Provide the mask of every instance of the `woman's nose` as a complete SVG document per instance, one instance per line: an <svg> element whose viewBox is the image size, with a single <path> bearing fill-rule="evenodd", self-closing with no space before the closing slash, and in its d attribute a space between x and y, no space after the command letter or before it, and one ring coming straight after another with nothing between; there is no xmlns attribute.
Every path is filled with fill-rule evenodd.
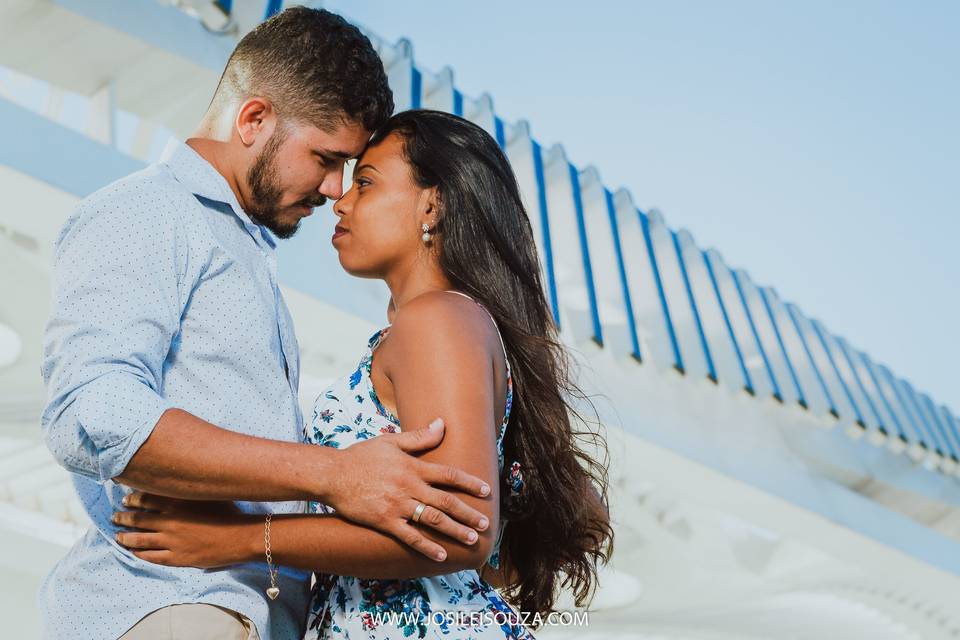
<svg viewBox="0 0 960 640"><path fill-rule="evenodd" d="M346 194L335 201L332 207L333 213L341 218L347 214L346 207Z"/></svg>

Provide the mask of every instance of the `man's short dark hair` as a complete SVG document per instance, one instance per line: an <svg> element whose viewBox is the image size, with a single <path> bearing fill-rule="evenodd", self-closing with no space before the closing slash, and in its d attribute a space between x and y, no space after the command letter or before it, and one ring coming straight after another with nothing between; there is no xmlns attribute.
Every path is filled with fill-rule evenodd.
<svg viewBox="0 0 960 640"><path fill-rule="evenodd" d="M394 111L394 103L382 62L367 37L342 17L325 10L299 6L286 9L261 24L241 39L228 60L213 101L214 105L260 96L269 98L280 119L289 119L331 131L346 118L373 131L386 121Z"/></svg>

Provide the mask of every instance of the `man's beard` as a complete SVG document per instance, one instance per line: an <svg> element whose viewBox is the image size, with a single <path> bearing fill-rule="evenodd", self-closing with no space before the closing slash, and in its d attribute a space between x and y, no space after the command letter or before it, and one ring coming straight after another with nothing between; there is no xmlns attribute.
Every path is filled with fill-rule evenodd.
<svg viewBox="0 0 960 640"><path fill-rule="evenodd" d="M251 202L247 204L246 212L253 221L268 228L278 237L283 239L290 238L298 231L302 218L291 224L281 220L281 203L283 192L276 165L275 158L286 137L285 132L277 128L247 173L247 182L251 191ZM319 207L326 203L326 197L318 196L303 199L291 206L304 205Z"/></svg>

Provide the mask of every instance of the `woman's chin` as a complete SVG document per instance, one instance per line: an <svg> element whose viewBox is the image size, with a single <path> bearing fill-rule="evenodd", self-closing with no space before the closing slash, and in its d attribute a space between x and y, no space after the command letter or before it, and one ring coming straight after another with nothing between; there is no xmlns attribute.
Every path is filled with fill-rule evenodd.
<svg viewBox="0 0 960 640"><path fill-rule="evenodd" d="M338 252L338 259L341 266L346 273L354 277L368 279L375 279L379 277L375 271L367 266L359 265L349 260L349 257L345 257L343 252Z"/></svg>

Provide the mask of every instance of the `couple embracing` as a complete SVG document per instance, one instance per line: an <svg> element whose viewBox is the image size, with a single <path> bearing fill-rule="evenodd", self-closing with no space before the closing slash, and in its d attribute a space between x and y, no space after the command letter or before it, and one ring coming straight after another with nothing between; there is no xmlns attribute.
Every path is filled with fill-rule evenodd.
<svg viewBox="0 0 960 640"><path fill-rule="evenodd" d="M56 242L53 308L45 333L43 372L49 395L42 422L45 439L59 463L68 469L93 526L48 575L39 594L45 637L94 639L531 638L518 612L549 612L562 583L585 603L613 541L606 503L606 469L580 448L567 363L542 287L533 235L512 170L497 143L482 128L453 115L425 109L396 113L381 61L365 36L336 14L297 6L278 14L241 39L230 58L208 110L192 138L169 145L160 161L81 200ZM293 324L277 282L276 241L293 236L304 218L329 199L337 219L332 240L342 266L352 276L383 279L392 293L385 327L357 349L358 365L319 395L311 416L301 416L298 403L299 354ZM344 163L355 160L350 186L344 191Z"/></svg>

